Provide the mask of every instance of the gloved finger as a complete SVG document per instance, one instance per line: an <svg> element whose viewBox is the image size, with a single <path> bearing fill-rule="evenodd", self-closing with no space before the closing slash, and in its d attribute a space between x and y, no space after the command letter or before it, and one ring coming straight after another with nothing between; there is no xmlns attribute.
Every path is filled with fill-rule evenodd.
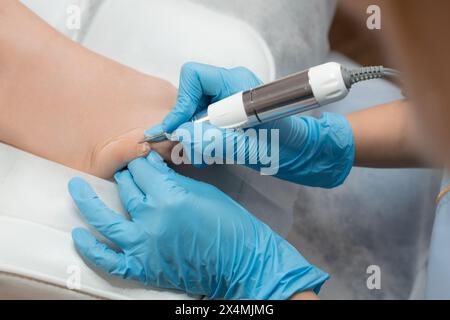
<svg viewBox="0 0 450 320"><path fill-rule="evenodd" d="M189 121L195 113L200 110L205 109L212 103L219 101L240 91L244 91L257 86L263 83L251 71L243 67L239 67L231 69L227 69L204 64L190 62L185 64L182 68L180 78L180 85L177 103L172 112L169 113L163 121L163 128L165 132L171 133L183 123Z"/></svg>
<svg viewBox="0 0 450 320"><path fill-rule="evenodd" d="M233 84L233 88L229 90L229 95L235 94L240 91L245 91L257 87L263 83L253 72L248 69L244 67L240 66L241 67L236 67L228 70L224 75L224 82ZM218 98L222 99L225 97L220 97Z"/></svg>
<svg viewBox="0 0 450 320"><path fill-rule="evenodd" d="M85 220L113 243L122 248L128 243L129 236L126 235L131 232L133 235L133 223L115 212L106 206L88 184L80 178L74 178L69 183L69 191L81 214Z"/></svg>
<svg viewBox="0 0 450 320"><path fill-rule="evenodd" d="M162 124L158 124L148 129L144 132L144 135L147 137L151 137L151 136L160 134L164 132L164 130Z"/></svg>
<svg viewBox="0 0 450 320"><path fill-rule="evenodd" d="M177 192L184 191L184 189L179 186L173 178L177 174L170 168L169 168L160 155L153 151L151 151L147 158L140 158L133 161L128 165L128 169L135 183L145 194L150 196L150 202L153 199L166 199Z"/></svg>
<svg viewBox="0 0 450 320"><path fill-rule="evenodd" d="M228 89L230 85L224 84L222 74L226 69L198 63L191 62L183 65L181 69L177 102L174 108L165 118L162 125L165 132L171 133L179 126L183 123L189 121L196 112L209 105L212 97L217 99L220 97L226 98L230 94Z"/></svg>
<svg viewBox="0 0 450 320"><path fill-rule="evenodd" d="M130 215L132 219L135 218L139 207L147 200L144 194L135 183L131 174L128 170L122 170L124 171L117 172L114 177L118 185L120 198L124 207Z"/></svg>
<svg viewBox="0 0 450 320"><path fill-rule="evenodd" d="M156 152L156 155L148 156L147 159L154 167L154 168L158 170L168 178L172 182L176 182L178 190L180 186L186 189L178 191L184 191L188 189L194 183L198 181L182 175L178 173L168 166L160 156Z"/></svg>
<svg viewBox="0 0 450 320"><path fill-rule="evenodd" d="M248 69L244 67L238 67L230 69L200 63L190 62L183 65L180 78L180 86L179 91L182 95L187 96L196 97L207 96L211 97L210 102L216 102L234 94L240 91L244 91L255 87L263 83L257 76Z"/></svg>
<svg viewBox="0 0 450 320"><path fill-rule="evenodd" d="M124 254L116 252L103 243L97 240L88 230L80 228L72 230L72 237L78 252L89 262L113 275L124 276L127 272Z"/></svg>

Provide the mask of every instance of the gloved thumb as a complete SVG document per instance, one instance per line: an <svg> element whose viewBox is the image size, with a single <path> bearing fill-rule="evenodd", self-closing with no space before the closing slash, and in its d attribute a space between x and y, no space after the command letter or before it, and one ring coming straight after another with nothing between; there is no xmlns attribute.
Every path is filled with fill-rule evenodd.
<svg viewBox="0 0 450 320"><path fill-rule="evenodd" d="M163 120L161 126L162 132L172 133L179 125L187 121L189 121L194 114L196 110L196 104L190 101L188 97L179 94L177 102L173 110L168 113Z"/></svg>

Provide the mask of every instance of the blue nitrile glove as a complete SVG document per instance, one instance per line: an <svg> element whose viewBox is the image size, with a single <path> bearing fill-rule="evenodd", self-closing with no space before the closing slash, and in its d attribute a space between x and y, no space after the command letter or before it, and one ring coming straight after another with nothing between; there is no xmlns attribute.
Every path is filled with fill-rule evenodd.
<svg viewBox="0 0 450 320"><path fill-rule="evenodd" d="M354 144L352 130L347 120L341 115L326 112L320 119L304 116L294 116L278 120L259 126L255 129L269 129L269 144L266 149L271 150L270 129L279 129L279 162L276 177L296 183L311 186L330 188L341 184L348 175L353 165L354 153ZM191 158L194 153L202 154L206 145L211 141L203 141L202 137L194 137L194 123L187 122L196 113L206 108L209 104L223 99L238 92L258 86L261 82L253 73L244 68L227 69L194 63L184 65L181 72L178 99L174 108L166 117L161 125L148 130L145 134L150 135L164 131L170 133L175 132L175 137L181 133L175 129L183 129L191 133L192 139L182 139L183 146ZM243 136L241 131L222 130L224 143L233 139L236 146L245 139L249 142L236 149L234 154L216 154L217 158L224 157L228 159L240 157L259 159L259 154L265 155L258 142L259 134L256 139ZM250 167L258 170L266 166L259 162L255 165L245 163ZM203 131L212 125L202 123Z"/></svg>
<svg viewBox="0 0 450 320"><path fill-rule="evenodd" d="M309 290L317 292L329 276L307 262L296 249L238 204L213 186L179 175L168 167L157 153L151 152L147 158L140 158L130 163L127 170L115 174L123 204L130 216L129 220L111 210L101 201L88 184L79 178L73 179L69 185L70 192L84 219L119 248L120 252L114 251L105 244L100 242L86 229L74 229L73 238L78 250L89 262L113 275L140 281L145 284L168 289L178 289L194 295L204 295L210 298L243 299L286 299L298 292Z"/></svg>

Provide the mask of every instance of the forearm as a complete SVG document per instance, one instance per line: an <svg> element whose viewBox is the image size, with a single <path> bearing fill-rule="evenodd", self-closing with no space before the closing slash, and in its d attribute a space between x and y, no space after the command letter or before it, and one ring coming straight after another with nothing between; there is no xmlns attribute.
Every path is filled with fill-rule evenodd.
<svg viewBox="0 0 450 320"><path fill-rule="evenodd" d="M402 101L396 101L391 103L349 114L347 118L353 130L355 145L355 166L388 168L403 167L422 167L426 165L426 161L423 155L420 140L418 136L416 127L407 103Z"/></svg>
<svg viewBox="0 0 450 320"><path fill-rule="evenodd" d="M0 13L0 86L0 140L37 155L104 178L109 178L119 168L135 158L146 154L137 143L141 139L146 128L161 121L173 104L176 96L176 89L163 80L147 76L91 52L65 38L42 21L17 1L1 0L2 9ZM160 144L163 153L168 147Z"/></svg>

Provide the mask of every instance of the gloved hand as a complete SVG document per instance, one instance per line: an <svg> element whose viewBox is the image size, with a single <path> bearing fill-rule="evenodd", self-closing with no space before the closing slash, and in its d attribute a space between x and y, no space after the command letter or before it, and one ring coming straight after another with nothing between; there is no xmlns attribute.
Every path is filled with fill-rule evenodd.
<svg viewBox="0 0 450 320"><path fill-rule="evenodd" d="M147 158L140 158L130 163L127 169L115 175L123 205L129 213L131 221L108 208L97 196L87 183L79 178L73 179L69 185L69 190L83 217L104 236L120 248L121 252L114 251L105 244L100 242L86 229L75 229L72 234L77 249L88 261L112 274L128 279L136 279L145 284L168 289L178 289L194 295L204 295L210 298L243 299L286 299L298 292L308 290L318 291L328 275L311 265L286 241L276 234L268 227L215 187L177 174L166 165L157 153L151 152Z"/></svg>
<svg viewBox="0 0 450 320"><path fill-rule="evenodd" d="M270 129L279 129L279 160L276 177L296 183L311 186L329 188L335 187L343 182L352 168L354 156L354 144L352 130L345 117L337 114L325 113L320 119L304 116L294 116L278 120L258 126L257 129L267 129L269 134L267 150L270 151ZM180 136L182 131L188 131L193 139L185 139L181 140L188 155L203 154L206 143L194 135L194 124L189 121L194 114L206 108L210 104L223 99L238 92L258 86L261 82L253 73L244 68L226 69L195 63L189 63L184 65L181 72L178 99L174 108L164 119L162 125L150 129L145 134L150 135L163 131L170 133L174 132L174 137ZM256 164L246 163L249 167L259 170L266 165L261 161L261 147L258 143L259 135L251 137L243 136L242 131L222 130L223 145L232 140L235 145L246 146L234 148L234 154L216 154L216 158L225 157L232 160L241 158L258 160ZM203 132L212 126L204 122Z"/></svg>

